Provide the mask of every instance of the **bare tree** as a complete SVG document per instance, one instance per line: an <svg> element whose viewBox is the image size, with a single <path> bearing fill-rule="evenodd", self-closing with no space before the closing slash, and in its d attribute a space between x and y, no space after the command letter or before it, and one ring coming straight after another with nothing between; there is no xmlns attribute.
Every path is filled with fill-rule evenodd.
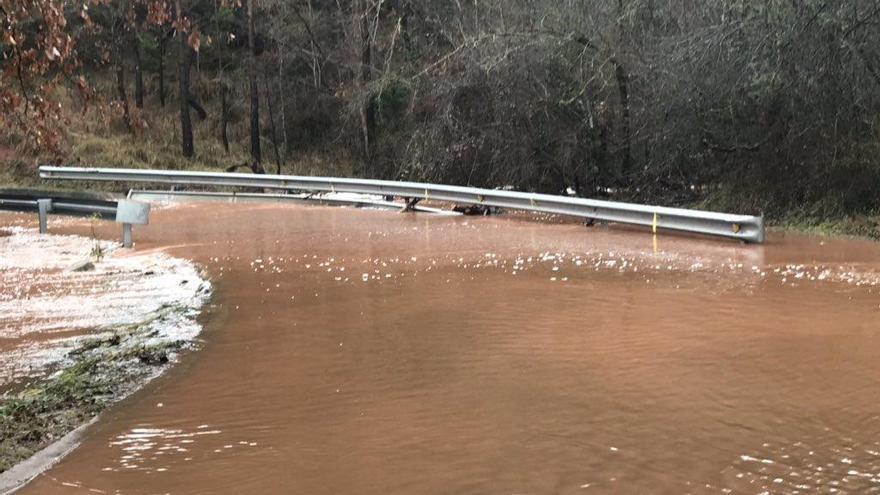
<svg viewBox="0 0 880 495"><path fill-rule="evenodd" d="M178 99L180 115L182 152L185 157L192 157L195 153L191 118L190 113L190 70L194 52L187 39L186 32L181 29L185 24L185 16L180 0L175 0L175 5L177 21L177 33L180 39L179 54Z"/></svg>
<svg viewBox="0 0 880 495"><path fill-rule="evenodd" d="M142 51L139 35L135 32L132 42L132 50L134 58L135 80L135 104L137 108L143 108L144 104L144 85L141 50Z"/></svg>
<svg viewBox="0 0 880 495"><path fill-rule="evenodd" d="M260 136L259 99L259 91L257 83L258 73L258 67L256 37L254 4L256 0L247 0L248 41L249 51L249 57L248 76L250 96L250 143L252 163L252 168L255 173L265 173L262 163Z"/></svg>
<svg viewBox="0 0 880 495"><path fill-rule="evenodd" d="M376 118L375 113L375 103L371 94L369 86L372 80L373 63L372 59L373 45L372 22L374 14L378 20L378 6L371 0L360 0L355 13L359 27L359 71L361 90L364 96L364 100L360 110L360 116L364 159L369 164L372 158L372 148L375 135Z"/></svg>
<svg viewBox="0 0 880 495"><path fill-rule="evenodd" d="M228 87L225 79L224 60L224 48L226 33L222 32L220 24L221 3L220 0L215 0L215 28L216 34L220 40L217 49L217 83L219 87L221 109L220 110L220 139L226 153L230 150L228 132L229 112Z"/></svg>
<svg viewBox="0 0 880 495"><path fill-rule="evenodd" d="M282 160L279 148L278 137L275 121L273 106L274 106L270 84L271 76L267 66L264 75L265 99L268 115L270 132L277 166L277 174L281 175L282 165Z"/></svg>

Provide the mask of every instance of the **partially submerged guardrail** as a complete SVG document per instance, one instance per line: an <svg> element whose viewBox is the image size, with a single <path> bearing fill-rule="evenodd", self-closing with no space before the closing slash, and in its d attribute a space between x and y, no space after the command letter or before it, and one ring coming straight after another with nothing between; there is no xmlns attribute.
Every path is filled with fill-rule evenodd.
<svg viewBox="0 0 880 495"><path fill-rule="evenodd" d="M103 217L113 217L117 223L123 223L123 247L132 247L133 243L132 232L132 224L147 225L149 218L149 204L130 200L122 200L116 201L55 197L28 197L21 195L0 195L0 209L9 209L19 211L37 211L39 216L39 231L44 234L48 232L48 217L50 213L56 214L87 215L97 214Z"/></svg>
<svg viewBox="0 0 880 495"><path fill-rule="evenodd" d="M656 233L658 228L717 236L755 243L764 242L765 230L762 217L653 206L532 193L421 183L344 178L179 171L42 166L40 170L40 178L66 180L140 182L179 185L237 187L323 192L341 192L382 195L421 200L436 200L558 214L612 222L650 227Z"/></svg>
<svg viewBox="0 0 880 495"><path fill-rule="evenodd" d="M277 194L237 192L225 192L149 190L139 190L133 189L128 192L128 199L150 202L175 202L180 201L195 202L202 201L236 203L244 202L314 204L395 210L401 210L401 205L392 201L386 201L374 195L346 195L341 193L336 195L320 195L313 193L291 194ZM459 213L443 209L418 206L412 206L412 211L444 215L460 215Z"/></svg>

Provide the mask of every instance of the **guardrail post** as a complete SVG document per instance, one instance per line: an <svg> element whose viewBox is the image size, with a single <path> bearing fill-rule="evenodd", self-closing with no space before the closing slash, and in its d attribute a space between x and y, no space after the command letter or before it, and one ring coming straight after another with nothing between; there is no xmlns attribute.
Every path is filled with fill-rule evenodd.
<svg viewBox="0 0 880 495"><path fill-rule="evenodd" d="M123 248L131 248L133 245L133 241L132 224L128 223L123 223Z"/></svg>
<svg viewBox="0 0 880 495"><path fill-rule="evenodd" d="M48 213L52 211L52 199L37 199L38 206L39 220L39 231L42 235L48 232Z"/></svg>
<svg viewBox="0 0 880 495"><path fill-rule="evenodd" d="M129 200L121 200L117 203L116 222L123 224L123 247L128 248L133 247L133 239L132 224L147 225L149 220L150 205L147 203Z"/></svg>

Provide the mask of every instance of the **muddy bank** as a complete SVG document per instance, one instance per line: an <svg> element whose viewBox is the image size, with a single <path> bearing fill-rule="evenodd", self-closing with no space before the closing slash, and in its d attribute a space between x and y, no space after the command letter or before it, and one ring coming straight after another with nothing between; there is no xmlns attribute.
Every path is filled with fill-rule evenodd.
<svg viewBox="0 0 880 495"><path fill-rule="evenodd" d="M191 348L201 328L195 319L210 293L210 286L193 264L161 254L119 251L114 243L84 236L40 235L30 228L31 218L5 213L0 220L0 360L0 473L55 442L164 371L184 349ZM0 475L0 492L35 473L27 472ZM56 459L52 454L35 464L37 471Z"/></svg>

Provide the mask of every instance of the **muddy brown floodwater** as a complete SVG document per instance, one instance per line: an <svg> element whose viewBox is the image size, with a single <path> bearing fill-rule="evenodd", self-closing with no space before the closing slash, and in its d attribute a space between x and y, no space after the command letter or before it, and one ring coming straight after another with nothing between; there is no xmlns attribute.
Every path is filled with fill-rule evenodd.
<svg viewBox="0 0 880 495"><path fill-rule="evenodd" d="M765 247L695 239L499 218L453 218L317 207L212 204L155 211L150 227L136 229L137 250L160 249L206 266L215 286L214 306L204 316L204 345L174 370L106 414L77 451L28 486L22 493L194 494L199 493L400 494L695 493L880 493L880 249L873 243L775 235ZM86 223L52 226L65 233L87 233ZM100 235L116 239L116 225L105 224Z"/></svg>

